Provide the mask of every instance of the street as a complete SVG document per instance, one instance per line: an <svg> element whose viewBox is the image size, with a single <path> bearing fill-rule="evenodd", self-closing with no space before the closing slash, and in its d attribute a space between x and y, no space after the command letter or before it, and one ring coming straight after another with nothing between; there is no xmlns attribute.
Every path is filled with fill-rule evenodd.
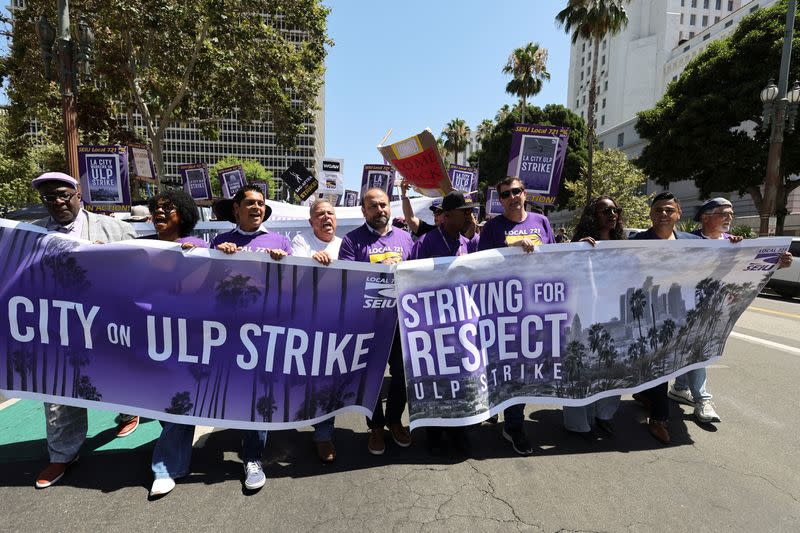
<svg viewBox="0 0 800 533"><path fill-rule="evenodd" d="M797 531L800 527L800 474L797 378L800 374L800 303L761 294L740 319L721 359L710 367L708 386L723 422L711 426L696 423L689 407L672 404L671 446L662 446L647 433L645 412L627 396L623 400L615 420L615 437L589 442L568 434L561 427L561 408L550 405L528 406L526 428L536 447L533 457L517 457L500 435L501 424L484 424L472 431L472 458L453 452L435 458L426 451L424 430L415 430L413 447L404 450L390 444L382 457L367 454L365 421L358 415L338 416L334 438L339 456L333 465L322 465L316 458L309 430L273 432L269 436L264 459L267 484L258 494L243 493L237 430L207 432L196 438L191 475L179 481L175 491L158 501L148 501L151 455L159 423L145 422L132 437L114 440L110 413L90 412L90 434L80 460L57 485L41 491L33 488L34 477L47 461L41 407L32 402L5 402L0 413L0 531L254 531L511 531Z"/></svg>

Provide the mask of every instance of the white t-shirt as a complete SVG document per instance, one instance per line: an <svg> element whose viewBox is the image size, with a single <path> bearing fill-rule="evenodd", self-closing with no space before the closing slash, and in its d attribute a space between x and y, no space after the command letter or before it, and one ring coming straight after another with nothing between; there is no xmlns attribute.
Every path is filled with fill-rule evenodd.
<svg viewBox="0 0 800 533"><path fill-rule="evenodd" d="M329 242L323 241L316 237L312 229L308 229L297 234L291 242L293 256L306 257L312 257L314 253L321 251L327 251L330 256L334 259L338 258L339 249L343 238L336 236Z"/></svg>

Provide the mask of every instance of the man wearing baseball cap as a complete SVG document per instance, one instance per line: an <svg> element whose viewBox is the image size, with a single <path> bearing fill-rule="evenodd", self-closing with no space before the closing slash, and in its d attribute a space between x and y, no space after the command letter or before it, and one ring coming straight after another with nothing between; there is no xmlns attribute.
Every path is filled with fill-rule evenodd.
<svg viewBox="0 0 800 533"><path fill-rule="evenodd" d="M136 234L130 225L111 217L94 214L83 209L81 205L81 194L76 180L68 175L60 172L48 172L34 179L31 185L38 191L41 201L48 212L49 216L32 223L53 232L58 232L94 242L111 242L135 238ZM36 488L45 488L57 482L64 474L69 466L77 460L79 450L85 440L88 428L87 411L83 408L45 403L46 431L50 463L37 477L35 484ZM117 435L121 437L129 435L138 427L139 417L120 414L118 418L119 424Z"/></svg>

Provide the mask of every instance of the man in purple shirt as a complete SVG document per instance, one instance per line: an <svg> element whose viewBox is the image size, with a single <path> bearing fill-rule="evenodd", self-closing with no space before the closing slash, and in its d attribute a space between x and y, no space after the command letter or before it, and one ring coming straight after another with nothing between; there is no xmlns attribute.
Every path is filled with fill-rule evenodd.
<svg viewBox="0 0 800 533"><path fill-rule="evenodd" d="M539 214L526 212L524 208L526 196L524 185L518 177L508 177L498 183L496 187L501 204L504 210L503 214L496 217L487 222L480 234L478 250L494 249L510 246L519 246L529 253L533 251L536 245L555 243L551 226L547 218ZM534 452L523 428L524 416L524 404L518 404L505 409L504 420L503 437L511 443L515 452L521 455L528 455Z"/></svg>
<svg viewBox="0 0 800 533"><path fill-rule="evenodd" d="M338 260L391 264L410 259L413 243L411 235L406 231L390 226L391 212L388 196L381 188L373 188L366 191L361 202L361 209L365 219L365 224L350 232L344 237L339 250ZM388 427L392 438L397 445L407 448L412 443L409 429L402 424L401 417L407 401L399 329L396 328L389 359L389 368L391 378L385 414L379 397L371 418L366 420L371 433L368 442L368 451L374 455L382 455L385 450L384 427Z"/></svg>
<svg viewBox="0 0 800 533"><path fill-rule="evenodd" d="M271 208L266 205L262 189L255 185L246 185L238 190L233 198L233 211L238 222L235 230L217 235L212 241L212 247L230 255L242 251L261 253L268 253L275 261L292 254L291 244L284 235L270 232L260 226L271 215ZM246 430L244 434L242 446L242 457L244 465L244 487L249 490L261 489L266 481L261 459L267 436L267 431Z"/></svg>

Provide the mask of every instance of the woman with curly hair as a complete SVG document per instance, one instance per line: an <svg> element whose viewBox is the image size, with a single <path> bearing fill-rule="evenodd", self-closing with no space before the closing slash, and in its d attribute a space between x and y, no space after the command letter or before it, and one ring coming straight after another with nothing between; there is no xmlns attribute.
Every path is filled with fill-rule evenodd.
<svg viewBox="0 0 800 533"><path fill-rule="evenodd" d="M198 211L193 199L184 190L166 190L151 198L148 204L156 234L140 238L180 243L184 251L196 248L208 248L206 242L199 238L191 235L199 219ZM175 488L175 479L186 476L189 472L195 426L162 421L162 431L153 451L151 466L155 478L150 493L151 497L163 496Z"/></svg>
<svg viewBox="0 0 800 533"><path fill-rule="evenodd" d="M622 210L613 198L606 196L600 196L593 199L584 209L574 234L572 242L587 242L593 246L600 240L621 240L626 238L622 220ZM613 435L613 426L611 422L620 402L620 396L610 396L580 407L563 407L564 426L567 431L580 436L585 439L590 440L594 438L593 427L595 426L610 436Z"/></svg>

